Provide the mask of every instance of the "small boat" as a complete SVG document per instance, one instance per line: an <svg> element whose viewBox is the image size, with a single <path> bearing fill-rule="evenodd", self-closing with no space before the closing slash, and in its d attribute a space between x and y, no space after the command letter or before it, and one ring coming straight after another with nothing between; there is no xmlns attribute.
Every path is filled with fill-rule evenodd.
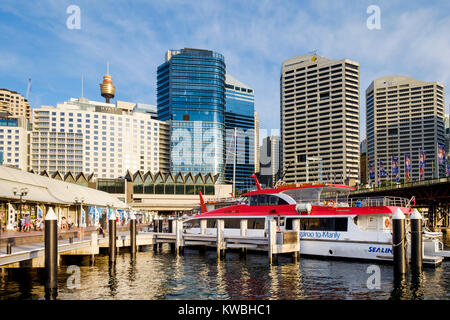
<svg viewBox="0 0 450 320"><path fill-rule="evenodd" d="M201 195L201 213L185 220L185 232L195 234L200 232L200 220L207 220L206 234L216 234L216 221L220 219L224 220L224 236L240 236L240 220L247 219L247 237L263 237L267 236L268 219L275 219L278 232L293 230L294 220L299 220L300 226L299 236L300 242L300 254L309 256L345 259L353 259L377 261L393 261L392 240L392 216L398 207L407 217L413 212L410 199L395 197L350 198L350 192L355 188L339 184L320 184L284 185L274 188L262 189L255 176L257 189L243 195L229 206L221 207L208 211ZM425 231L423 235L424 265L438 266L442 261L445 253L441 254L443 248L438 235L429 233ZM408 241L409 251L411 241Z"/></svg>

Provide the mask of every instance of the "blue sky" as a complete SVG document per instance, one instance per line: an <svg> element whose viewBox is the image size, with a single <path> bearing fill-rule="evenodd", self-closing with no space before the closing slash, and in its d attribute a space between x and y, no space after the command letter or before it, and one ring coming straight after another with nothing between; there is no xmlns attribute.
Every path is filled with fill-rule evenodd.
<svg viewBox="0 0 450 320"><path fill-rule="evenodd" d="M365 137L365 90L372 80L385 75L400 74L427 81L438 81L446 87L446 112L448 112L450 75L450 1L405 1L323 0L307 1L271 0L265 1L235 0L219 1L212 0L120 1L95 0L85 1L65 0L33 1L1 0L0 8L0 87L17 91L25 95L28 78L32 78L30 101L33 108L65 101L81 95L81 75L84 74L84 96L90 99L102 101L99 91L99 85L106 70L106 62L110 61L110 73L116 86L116 100L156 104L156 67L164 61L164 55L167 50L188 47L214 50L225 56L228 73L255 89L255 107L259 114L261 129L279 129L279 82L281 63L288 58L316 50L319 55L334 59L347 58L360 63L361 137ZM381 30L369 30L365 24L370 15L366 11L369 5L378 5L381 10ZM81 28L70 30L65 24L69 16L66 12L69 5L79 5L81 16Z"/></svg>

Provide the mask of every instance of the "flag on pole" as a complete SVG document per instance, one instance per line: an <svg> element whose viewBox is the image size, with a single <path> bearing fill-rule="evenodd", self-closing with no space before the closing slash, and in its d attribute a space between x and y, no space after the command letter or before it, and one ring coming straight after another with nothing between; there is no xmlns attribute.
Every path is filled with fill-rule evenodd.
<svg viewBox="0 0 450 320"><path fill-rule="evenodd" d="M422 180L424 179L424 169L426 165L426 154L425 150L421 149L420 148L419 165L419 179Z"/></svg>
<svg viewBox="0 0 450 320"><path fill-rule="evenodd" d="M411 165L410 155L407 153L405 153L405 171L406 181L410 181L410 177Z"/></svg>
<svg viewBox="0 0 450 320"><path fill-rule="evenodd" d="M445 146L443 144L439 144L438 142L438 164L441 165L445 163Z"/></svg>
<svg viewBox="0 0 450 320"><path fill-rule="evenodd" d="M387 174L385 170L383 161L380 158L379 163L379 167L380 165L379 172L379 176L382 177L386 176L386 174Z"/></svg>
<svg viewBox="0 0 450 320"><path fill-rule="evenodd" d="M395 181L398 182L399 182L399 178L398 157L394 156L392 156L392 175L395 176Z"/></svg>

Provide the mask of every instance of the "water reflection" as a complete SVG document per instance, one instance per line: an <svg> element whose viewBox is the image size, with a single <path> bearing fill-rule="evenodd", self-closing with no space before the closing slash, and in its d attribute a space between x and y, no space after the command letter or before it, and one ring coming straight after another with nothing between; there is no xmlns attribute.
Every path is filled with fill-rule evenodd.
<svg viewBox="0 0 450 320"><path fill-rule="evenodd" d="M408 275L402 279L394 279L392 265L380 265L381 275L381 287L375 290L367 288L367 268L369 264L365 263L319 260L302 257L299 263L294 263L287 257L280 257L278 263L270 265L266 254L248 253L246 260L240 258L240 252L228 252L226 258L218 261L215 251L210 250L201 255L195 249L185 249L185 255L179 256L166 250L139 252L133 261L128 253L118 255L115 264L109 265L108 256L97 256L94 265L81 266L81 289L68 289L66 283L68 276L65 271L67 267L61 267L58 272L58 299L233 299L325 299L395 299L450 299L450 263L446 261L441 267L435 269L425 268L421 276ZM12 269L4 274L0 274L0 299L45 299L46 295L43 279L35 269Z"/></svg>
<svg viewBox="0 0 450 320"><path fill-rule="evenodd" d="M110 262L109 265L108 271L109 277L108 282L109 294L111 297L115 297L117 295L118 281L116 271L116 263L114 262Z"/></svg>

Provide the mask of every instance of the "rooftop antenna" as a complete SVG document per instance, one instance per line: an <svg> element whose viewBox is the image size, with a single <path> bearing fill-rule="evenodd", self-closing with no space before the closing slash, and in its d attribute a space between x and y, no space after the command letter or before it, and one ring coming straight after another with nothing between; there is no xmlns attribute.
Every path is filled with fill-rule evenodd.
<svg viewBox="0 0 450 320"><path fill-rule="evenodd" d="M317 49L315 49L311 51L308 53L313 55L313 56L311 60L314 61L318 60L317 59Z"/></svg>
<svg viewBox="0 0 450 320"><path fill-rule="evenodd" d="M27 89L26 94L26 99L28 102L29 95L31 88L31 80L33 79L29 78L28 81Z"/></svg>

